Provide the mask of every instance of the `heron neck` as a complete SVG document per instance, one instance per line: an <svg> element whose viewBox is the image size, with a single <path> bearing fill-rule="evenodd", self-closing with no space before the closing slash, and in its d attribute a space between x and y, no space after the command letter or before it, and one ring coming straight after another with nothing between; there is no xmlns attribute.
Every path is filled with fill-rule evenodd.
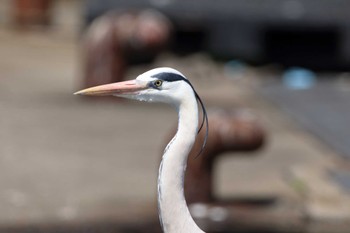
<svg viewBox="0 0 350 233"><path fill-rule="evenodd" d="M204 233L196 224L191 216L186 203L184 195L184 178L188 156L196 137L198 126L198 109L196 100L193 96L193 100L181 104L178 108L179 120L177 133L169 143L166 149L161 162L159 170L158 185L158 195L159 215L163 230L166 233Z"/></svg>

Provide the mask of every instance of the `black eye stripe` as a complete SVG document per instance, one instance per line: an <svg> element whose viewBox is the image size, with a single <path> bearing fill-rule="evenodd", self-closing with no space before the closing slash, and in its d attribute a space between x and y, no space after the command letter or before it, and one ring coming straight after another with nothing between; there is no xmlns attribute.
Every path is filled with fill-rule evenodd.
<svg viewBox="0 0 350 233"><path fill-rule="evenodd" d="M181 75L174 73L170 73L162 72L164 73L159 73L152 76L150 77L154 78L158 78L157 79L169 82L182 81L184 81L190 85L193 90L195 90L194 89L191 83L185 78Z"/></svg>
<svg viewBox="0 0 350 233"><path fill-rule="evenodd" d="M165 73L159 73L152 76L151 77L159 79L164 81L171 82L176 81L180 81L182 80L188 82L188 80L182 76L178 74L174 73L167 73L163 72Z"/></svg>

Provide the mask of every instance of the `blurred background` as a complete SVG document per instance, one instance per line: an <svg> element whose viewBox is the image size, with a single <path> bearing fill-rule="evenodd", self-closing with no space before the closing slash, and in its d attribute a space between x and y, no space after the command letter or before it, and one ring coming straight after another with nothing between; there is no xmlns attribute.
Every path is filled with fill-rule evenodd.
<svg viewBox="0 0 350 233"><path fill-rule="evenodd" d="M198 224L207 232L348 233L350 228L350 34L349 0L324 1L320 0L233 0L199 1L153 0L1 0L0 8L0 232L95 232L108 233L161 232L157 216L156 185L158 168L163 149L174 133L177 122L176 112L167 106L134 102L112 98L85 98L73 96L73 92L86 87L135 78L139 74L154 67L168 66L178 69L190 79L205 103L210 116L210 133L206 152L196 160L191 154L185 184L186 198L192 214Z"/></svg>

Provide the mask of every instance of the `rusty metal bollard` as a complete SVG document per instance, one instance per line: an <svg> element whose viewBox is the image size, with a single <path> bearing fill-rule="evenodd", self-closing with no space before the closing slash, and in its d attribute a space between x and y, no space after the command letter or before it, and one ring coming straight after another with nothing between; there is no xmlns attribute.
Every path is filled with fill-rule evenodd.
<svg viewBox="0 0 350 233"><path fill-rule="evenodd" d="M30 26L46 26L50 24L51 20L51 16L52 10L53 0L12 0L12 15L15 25L22 28Z"/></svg>
<svg viewBox="0 0 350 233"><path fill-rule="evenodd" d="M217 158L225 152L229 152L252 151L256 150L262 146L265 140L265 131L255 118L253 114L246 110L230 111L221 110L209 113L209 134L207 144L203 154L195 158L202 144L204 136L204 132L201 132L197 138L196 142L189 156L185 181L185 192L186 200L188 204L200 202L203 203L209 203L217 201L213 195L213 169ZM174 128L171 135L173 136L176 131L176 128Z"/></svg>
<svg viewBox="0 0 350 233"><path fill-rule="evenodd" d="M171 31L171 26L169 21L160 13L154 10L139 10L137 11L113 11L96 18L88 28L86 33L83 38L82 45L83 54L82 61L83 82L82 84L83 88L120 81L124 79L127 68L133 60L138 59L142 60L144 56L154 56L165 47L170 37Z"/></svg>

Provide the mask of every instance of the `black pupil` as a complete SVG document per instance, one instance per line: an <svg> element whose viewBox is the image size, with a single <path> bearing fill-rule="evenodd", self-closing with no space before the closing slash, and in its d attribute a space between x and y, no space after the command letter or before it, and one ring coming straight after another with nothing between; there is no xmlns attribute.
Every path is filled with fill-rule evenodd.
<svg viewBox="0 0 350 233"><path fill-rule="evenodd" d="M155 85L159 87L160 85L161 87L162 82L158 80L155 82Z"/></svg>

